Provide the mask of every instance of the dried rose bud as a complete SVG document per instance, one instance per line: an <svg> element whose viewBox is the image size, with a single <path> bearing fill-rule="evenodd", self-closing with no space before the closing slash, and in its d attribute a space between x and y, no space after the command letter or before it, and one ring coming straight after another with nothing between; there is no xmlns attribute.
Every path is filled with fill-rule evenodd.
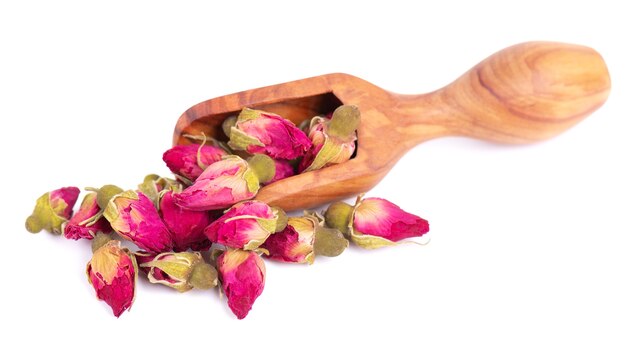
<svg viewBox="0 0 626 348"><path fill-rule="evenodd" d="M417 216L406 212L396 205L382 198L369 198L363 199L359 196L354 207L342 202L332 203L325 215L327 224L332 227L349 233L352 241L363 248L372 249L395 244L399 241L407 238L424 236L429 230L428 221Z"/></svg>
<svg viewBox="0 0 626 348"><path fill-rule="evenodd" d="M268 251L268 258L279 261L297 263L307 263L312 264L315 258L314 249L314 244L318 222L313 216L304 216L302 217L292 217L288 218L286 228L269 236L261 248Z"/></svg>
<svg viewBox="0 0 626 348"><path fill-rule="evenodd" d="M126 249L121 247L121 242L112 240L95 251L86 269L88 280L95 290L98 298L106 302L112 309L115 316L119 317L123 312L131 307L134 299L137 266L133 255Z"/></svg>
<svg viewBox="0 0 626 348"><path fill-rule="evenodd" d="M367 247L376 247L385 245L386 241L396 242L407 238L424 236L429 230L429 226L428 221L417 216L406 212L396 205L382 198L366 198L357 203L354 209L354 213L351 238L359 245Z"/></svg>
<svg viewBox="0 0 626 348"><path fill-rule="evenodd" d="M168 168L176 175L184 178L192 182L196 180L207 166L220 160L223 156L227 155L226 151L216 146L195 144L178 145L166 151L162 157Z"/></svg>
<svg viewBox="0 0 626 348"><path fill-rule="evenodd" d="M205 234L212 242L221 244L231 248L237 248L247 250L253 250L259 247L272 233L284 229L287 220L284 211L279 208L273 208L262 202L252 200L236 204L205 229Z"/></svg>
<svg viewBox="0 0 626 348"><path fill-rule="evenodd" d="M345 162L350 159L356 148L356 130L360 122L360 113L357 107L352 105L342 105L334 111L332 118L317 116L312 119L310 123L309 137L313 145L312 149L306 153L299 165L299 172L306 172L319 169L331 165Z"/></svg>
<svg viewBox="0 0 626 348"><path fill-rule="evenodd" d="M170 233L160 217L157 210L149 198L142 193L129 190L116 195L111 199L104 212L104 216L110 223L112 228L120 235L124 238L133 242L141 248L151 252L160 252L172 250L172 240Z"/></svg>
<svg viewBox="0 0 626 348"><path fill-rule="evenodd" d="M240 319L245 318L252 307L255 301L261 294L264 288L266 270L263 260L254 252L233 249L227 250L217 258L217 267L222 288L228 300L228 304L233 313Z"/></svg>
<svg viewBox="0 0 626 348"><path fill-rule="evenodd" d="M275 160L275 173L274 178L266 183L268 185L272 183L294 175L294 166L287 160Z"/></svg>
<svg viewBox="0 0 626 348"><path fill-rule="evenodd" d="M262 155L255 155L248 162L237 156L225 156L222 160L209 165L192 186L188 187L182 192L173 195L174 201L177 205L190 210L207 210L224 209L238 202L254 198L260 187L260 183L269 181L273 178L275 170L274 163L269 157Z"/></svg>
<svg viewBox="0 0 626 348"><path fill-rule="evenodd" d="M155 206L158 206L161 191L172 190L178 192L182 190L183 186L177 181L173 179L165 178L155 174L150 174L144 177L144 181L138 185L138 191L142 193L148 197L152 201Z"/></svg>
<svg viewBox="0 0 626 348"><path fill-rule="evenodd" d="M197 250L209 250L211 243L204 234L204 229L213 221L212 214L205 211L193 211L185 209L175 204L173 198L171 191L166 191L160 199L160 210L163 221L169 230L172 238L174 251L184 251L188 249Z"/></svg>
<svg viewBox="0 0 626 348"><path fill-rule="evenodd" d="M76 187L63 187L63 188L51 191L42 195L38 198L33 212L26 220L26 229L32 233L37 233L44 230L57 234L61 234L63 230L62 225L71 217L73 208L77 200L80 190Z"/></svg>
<svg viewBox="0 0 626 348"><path fill-rule="evenodd" d="M100 208L97 203L97 193L93 192L86 195L83 200L79 209L72 217L65 226L64 232L64 236L69 239L77 240L82 238L92 240L97 232L107 233L111 232L112 229L109 223L103 216Z"/></svg>
<svg viewBox="0 0 626 348"><path fill-rule="evenodd" d="M223 127L224 131L230 138L228 145L234 150L243 150L253 154L264 154L277 159L294 159L301 156L310 149L312 145L306 134L299 129L290 121L278 115L263 111L244 108L236 119L232 118L224 122Z"/></svg>
<svg viewBox="0 0 626 348"><path fill-rule="evenodd" d="M175 289L180 292L184 292L193 289L191 288L208 289L217 286L217 271L203 260L199 252L181 252L177 253L169 252L154 256L151 260L138 264L142 269L146 269L148 278L151 283L162 284Z"/></svg>

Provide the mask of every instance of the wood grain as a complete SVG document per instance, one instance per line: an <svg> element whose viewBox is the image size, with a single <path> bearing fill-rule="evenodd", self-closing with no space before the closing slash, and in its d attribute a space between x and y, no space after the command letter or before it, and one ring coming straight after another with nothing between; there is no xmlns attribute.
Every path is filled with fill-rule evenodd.
<svg viewBox="0 0 626 348"><path fill-rule="evenodd" d="M467 136L500 143L519 144L540 141L557 135L574 125L603 104L607 99L611 84L608 70L601 56L591 48L570 44L543 42L529 42L510 47L498 52L481 62L448 86L424 95L400 95L386 91L364 80L345 74L330 74L246 91L208 100L192 107L181 116L176 126L173 143L182 144L188 141L183 135L204 133L219 138L224 137L219 124L227 117L236 114L245 106L278 113L298 124L302 119L334 110L339 104L356 104L361 111L362 122L358 129L358 145L356 157L345 163L291 177L262 188L256 198L289 211L313 207L366 192L380 181L404 153L419 143L438 137L453 135Z"/></svg>

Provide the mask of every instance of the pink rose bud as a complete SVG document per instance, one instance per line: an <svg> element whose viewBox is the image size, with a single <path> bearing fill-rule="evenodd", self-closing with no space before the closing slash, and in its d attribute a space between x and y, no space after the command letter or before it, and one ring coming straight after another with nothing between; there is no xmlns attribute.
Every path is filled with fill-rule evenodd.
<svg viewBox="0 0 626 348"><path fill-rule="evenodd" d="M104 212L104 216L110 223L112 228L122 237L133 242L142 249L152 252L160 252L172 250L172 239L170 233L160 217L157 210L150 199L142 193L129 190L116 195L111 199Z"/></svg>
<svg viewBox="0 0 626 348"><path fill-rule="evenodd" d="M226 151L216 146L195 144L178 145L166 151L163 155L163 160L171 171L176 175L186 179L192 182L196 180L207 166L215 162L220 161L223 156L227 155Z"/></svg>
<svg viewBox="0 0 626 348"><path fill-rule="evenodd" d="M312 141L313 147L306 153L299 166L299 172L306 172L323 168L335 164L343 163L350 159L356 148L356 130L360 122L360 113L357 107L352 105L342 105L334 111L332 118L317 116L310 121L309 137Z"/></svg>
<svg viewBox="0 0 626 348"><path fill-rule="evenodd" d="M349 234L352 241L363 248L372 249L395 244L403 239L422 236L429 231L428 221L417 216L406 212L396 205L382 198L369 198L363 199L359 196L354 207L342 202L332 203L325 214L327 224Z"/></svg>
<svg viewBox="0 0 626 348"><path fill-rule="evenodd" d="M219 218L208 226L205 230L205 234L212 242L221 244L228 247L249 250L253 250L259 247L275 231L284 229L286 221L286 214L279 208L273 208L262 202L253 200L239 203L228 210Z"/></svg>
<svg viewBox="0 0 626 348"><path fill-rule="evenodd" d="M93 192L86 195L83 200L79 209L72 217L65 226L64 232L65 238L77 240L82 238L92 240L97 232L107 233L111 232L112 229L108 221L103 217L102 212L97 202L97 193Z"/></svg>
<svg viewBox="0 0 626 348"><path fill-rule="evenodd" d="M137 268L134 257L127 249L121 247L121 242L112 240L96 250L93 255L91 260L87 265L87 272L88 280L95 290L98 299L105 301L112 309L115 316L119 317L123 312L131 307L134 299L135 287Z"/></svg>
<svg viewBox="0 0 626 348"><path fill-rule="evenodd" d="M292 217L288 218L286 228L283 230L270 235L261 247L269 252L268 258L279 261L297 263L307 263L312 264L315 258L314 249L315 233L318 226L318 222L313 216L304 216L302 217Z"/></svg>
<svg viewBox="0 0 626 348"><path fill-rule="evenodd" d="M273 178L275 170L274 163L269 157L262 155L255 155L248 162L237 156L225 156L222 160L209 165L192 186L188 187L182 192L173 195L174 202L183 208L197 211L223 209L241 201L253 198L257 193L260 187L260 182L267 182Z"/></svg>
<svg viewBox="0 0 626 348"><path fill-rule="evenodd" d="M265 277L266 272L264 262L256 253L237 249L227 250L217 258L217 267L222 288L228 300L228 304L233 313L240 319L245 318L252 307L255 301L260 295L264 289Z"/></svg>
<svg viewBox="0 0 626 348"><path fill-rule="evenodd" d="M198 252L181 252L177 253L169 252L150 257L144 256L138 256L139 262L144 261L146 262L139 263L139 267L146 271L149 281L156 284L162 284L175 289L180 292L185 292L194 288L207 289L217 286L217 271L211 266L206 263Z"/></svg>
<svg viewBox="0 0 626 348"><path fill-rule="evenodd" d="M224 132L231 138L228 144L233 150L243 150L253 154L264 154L276 159L294 159L301 156L311 148L311 142L306 135L291 122L278 115L263 111L244 108L236 119L234 117L225 121L223 125Z"/></svg>
<svg viewBox="0 0 626 348"><path fill-rule="evenodd" d="M287 160L275 160L275 174L273 179L266 183L268 185L272 183L294 175L294 166Z"/></svg>
<svg viewBox="0 0 626 348"><path fill-rule="evenodd" d="M80 190L76 187L65 187L44 194L38 198L33 213L26 219L26 229L32 233L39 233L42 229L57 234L61 234L63 230L62 225L71 217L73 208L77 200Z"/></svg>
<svg viewBox="0 0 626 348"><path fill-rule="evenodd" d="M160 200L160 210L163 221L170 232L172 238L174 251L184 251L189 249L201 251L210 249L211 243L204 234L204 230L213 220L211 213L204 211L194 211L185 209L175 204L172 191L167 191L162 196Z"/></svg>

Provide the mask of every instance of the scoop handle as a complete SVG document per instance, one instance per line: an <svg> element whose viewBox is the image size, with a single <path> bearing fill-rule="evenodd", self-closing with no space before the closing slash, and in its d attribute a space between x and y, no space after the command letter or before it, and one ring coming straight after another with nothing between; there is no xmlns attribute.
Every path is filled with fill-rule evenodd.
<svg viewBox="0 0 626 348"><path fill-rule="evenodd" d="M546 42L527 42L504 49L488 57L448 86L426 95L410 96L398 95L399 122L404 128L412 146L431 137L446 135L460 135L503 143L526 143L543 140L554 136L566 130L600 107L607 99L611 85L608 69L602 57L594 50L588 47L570 44ZM438 132L424 131L429 125Z"/></svg>

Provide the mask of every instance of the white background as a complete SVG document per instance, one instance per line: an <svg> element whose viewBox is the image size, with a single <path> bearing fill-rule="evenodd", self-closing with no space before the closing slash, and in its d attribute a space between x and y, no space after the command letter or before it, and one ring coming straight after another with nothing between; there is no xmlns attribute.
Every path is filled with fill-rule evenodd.
<svg viewBox="0 0 626 348"><path fill-rule="evenodd" d="M2 181L0 204L2 219L1 346L60 343L64 346L177 346L222 347L226 344L258 346L303 346L540 347L626 347L626 248L624 151L626 147L624 18L615 1L438 2L274 2L265 0L251 3L123 2L11 1L0 4L0 94ZM528 40L551 40L590 45L603 55L612 74L613 90L606 105L573 129L555 139L528 146L501 146L460 138L439 139L420 145L406 155L369 195L386 198L431 221L431 243L426 246L407 245L372 252L351 248L337 259L318 259L313 266L268 264L266 289L245 321L237 321L216 291L180 293L140 280L133 309L117 320L88 284L83 270L90 257L89 242L71 241L45 233L31 235L22 226L39 194L65 185L99 186L110 182L131 189L148 173L168 174L160 155L169 147L174 124L181 113L196 102L234 92L331 72L346 72L398 93L425 93L447 84L489 54L510 45Z"/></svg>

